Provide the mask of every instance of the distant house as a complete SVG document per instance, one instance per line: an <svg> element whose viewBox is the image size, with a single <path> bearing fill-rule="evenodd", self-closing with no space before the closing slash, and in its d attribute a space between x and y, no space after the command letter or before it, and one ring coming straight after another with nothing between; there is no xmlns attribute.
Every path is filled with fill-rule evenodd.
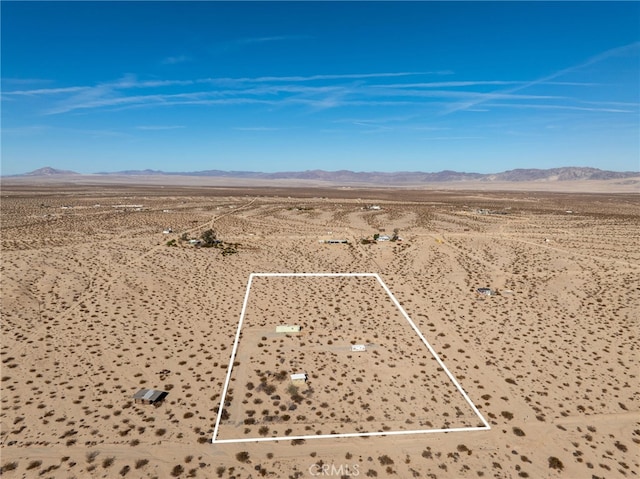
<svg viewBox="0 0 640 479"><path fill-rule="evenodd" d="M483 287L482 288L478 288L477 291L480 294L488 296L491 296L495 294L493 290L489 288Z"/></svg>
<svg viewBox="0 0 640 479"><path fill-rule="evenodd" d="M366 346L364 345L352 345L351 347L351 351L354 352L363 352L366 350Z"/></svg>
<svg viewBox="0 0 640 479"><path fill-rule="evenodd" d="M141 389L133 395L134 402L144 404L157 404L161 402L168 394L168 392L158 390L150 389Z"/></svg>
<svg viewBox="0 0 640 479"><path fill-rule="evenodd" d="M389 241L392 239L387 235L379 235L376 239L376 241Z"/></svg>
<svg viewBox="0 0 640 479"><path fill-rule="evenodd" d="M280 325L276 326L276 333L293 333L300 332L301 330L301 326L297 325Z"/></svg>
<svg viewBox="0 0 640 479"><path fill-rule="evenodd" d="M168 228L164 230L163 229L163 234L169 234L173 232L172 228Z"/></svg>
<svg viewBox="0 0 640 479"><path fill-rule="evenodd" d="M348 244L348 240L346 239L327 239L329 240L325 240L322 242L329 244Z"/></svg>

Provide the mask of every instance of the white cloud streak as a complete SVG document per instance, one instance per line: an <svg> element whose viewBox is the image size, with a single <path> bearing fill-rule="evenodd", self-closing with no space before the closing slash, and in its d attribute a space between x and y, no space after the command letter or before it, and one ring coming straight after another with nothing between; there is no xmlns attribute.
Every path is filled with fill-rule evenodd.
<svg viewBox="0 0 640 479"><path fill-rule="evenodd" d="M137 126L136 129L146 131L160 131L169 130L182 129L186 127L183 125L140 125L142 126Z"/></svg>
<svg viewBox="0 0 640 479"><path fill-rule="evenodd" d="M630 44L608 50L592 57L582 63L560 70L541 78L527 82L518 86L502 92L497 92L487 95L479 96L475 99L471 101L455 104L447 108L443 114L447 114L471 108L488 101L499 98L498 95L509 94L541 84L544 84L570 73L600 62L615 56L628 54L632 52L637 51L640 47L640 42L635 42Z"/></svg>
<svg viewBox="0 0 640 479"><path fill-rule="evenodd" d="M423 107L434 114L446 115L460 110L475 111L502 107L552 109L570 109L584 111L625 113L635 108L629 105L592 105L567 96L518 93L535 85L580 86L590 87L597 84L589 83L555 81L561 76L610 57L637 49L639 44L635 43L597 55L583 63L532 81L494 80L462 80L404 83L400 80L412 77L452 74L450 71L415 71L288 76L230 77L186 79L155 79L141 80L131 73L119 79L90 86L24 89L2 92L3 100L42 96L43 114L48 115L59 115L72 112L113 111L136 108L183 106L216 106L250 104L283 107L304 107L310 112L347 107L389 107L410 106ZM503 91L478 91L492 86L513 86ZM254 42L276 41L280 37L264 37L250 40ZM396 78L393 84L380 83L389 78Z"/></svg>

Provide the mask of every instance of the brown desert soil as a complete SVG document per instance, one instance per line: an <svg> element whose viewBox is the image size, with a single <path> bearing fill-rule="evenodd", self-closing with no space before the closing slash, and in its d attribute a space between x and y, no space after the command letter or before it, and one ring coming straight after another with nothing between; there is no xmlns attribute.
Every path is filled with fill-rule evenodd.
<svg viewBox="0 0 640 479"><path fill-rule="evenodd" d="M640 197L635 193L445 191L386 189L53 184L3 181L1 197L2 302L0 474L6 478L165 477L240 478L380 477L469 478L634 478L640 469L640 391L638 351L638 312L640 308ZM490 424L491 430L370 437L210 444L249 278L252 273L377 273ZM257 277L252 285L218 439L271 437L475 426L482 424L375 279L368 277ZM132 397L141 387L169 392L158 406L134 403ZM213 228L222 242L206 249L188 243ZM292 389L288 374L307 372L309 381ZM275 333L280 324L301 324L301 333ZM402 241L368 242L376 234L392 236L396 229ZM478 295L479 287L491 287L497 295ZM366 344L366 352L351 352L352 344ZM326 239L347 239L349 244L326 244Z"/></svg>

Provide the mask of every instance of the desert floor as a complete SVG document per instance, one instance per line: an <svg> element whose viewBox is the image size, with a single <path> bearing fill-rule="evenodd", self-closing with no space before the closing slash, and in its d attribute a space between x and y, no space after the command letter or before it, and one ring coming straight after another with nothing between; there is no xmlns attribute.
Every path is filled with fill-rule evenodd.
<svg viewBox="0 0 640 479"><path fill-rule="evenodd" d="M636 194L334 189L230 188L93 185L30 185L2 183L1 468L2 477L156 477L249 478L265 477L584 478L638 477L640 467L640 398L637 313L640 307L640 197ZM310 273L377 273L491 426L490 430L369 437L211 443L250 274L255 273ZM476 426L483 425L379 284L371 278L326 278L258 277L252 284L217 439L262 439L287 436ZM169 392L159 406L135 404L132 395L143 387ZM222 242L209 249L188 244L210 228ZM288 374L306 371L309 382L291 389ZM301 333L275 334L275 325L300 324ZM362 243L376 234L392 236L395 229L402 240ZM481 286L499 293L488 297L475 292ZM366 352L352 353L351 344L367 344ZM326 239L347 239L349 244L326 244Z"/></svg>

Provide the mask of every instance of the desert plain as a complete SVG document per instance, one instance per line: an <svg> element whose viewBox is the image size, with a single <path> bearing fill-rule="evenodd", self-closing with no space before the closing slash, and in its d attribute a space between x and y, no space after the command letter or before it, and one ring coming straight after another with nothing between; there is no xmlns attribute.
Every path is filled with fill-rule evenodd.
<svg viewBox="0 0 640 479"><path fill-rule="evenodd" d="M294 188L46 183L4 182L1 195L2 303L0 467L2 478L161 478L174 477L231 478L389 477L410 478L634 478L640 473L640 392L638 346L640 298L640 197L636 192L454 191L381 188ZM477 408L477 415L402 314L403 310ZM165 391L168 395L157 405L135 403L132 396L142 388ZM416 430L422 433L348 437L339 434ZM195 242L209 229L216 234L211 248ZM374 273L384 281L401 310L374 278L351 273ZM280 324L301 325L300 333L275 333ZM292 385L289 374L307 373L304 384ZM291 276L256 276L248 293L249 278L255 273L287 273ZM340 273L346 276L292 276L301 273ZM491 288L493 295L478 294L478 288ZM367 346L365 351L352 352L355 344Z"/></svg>

